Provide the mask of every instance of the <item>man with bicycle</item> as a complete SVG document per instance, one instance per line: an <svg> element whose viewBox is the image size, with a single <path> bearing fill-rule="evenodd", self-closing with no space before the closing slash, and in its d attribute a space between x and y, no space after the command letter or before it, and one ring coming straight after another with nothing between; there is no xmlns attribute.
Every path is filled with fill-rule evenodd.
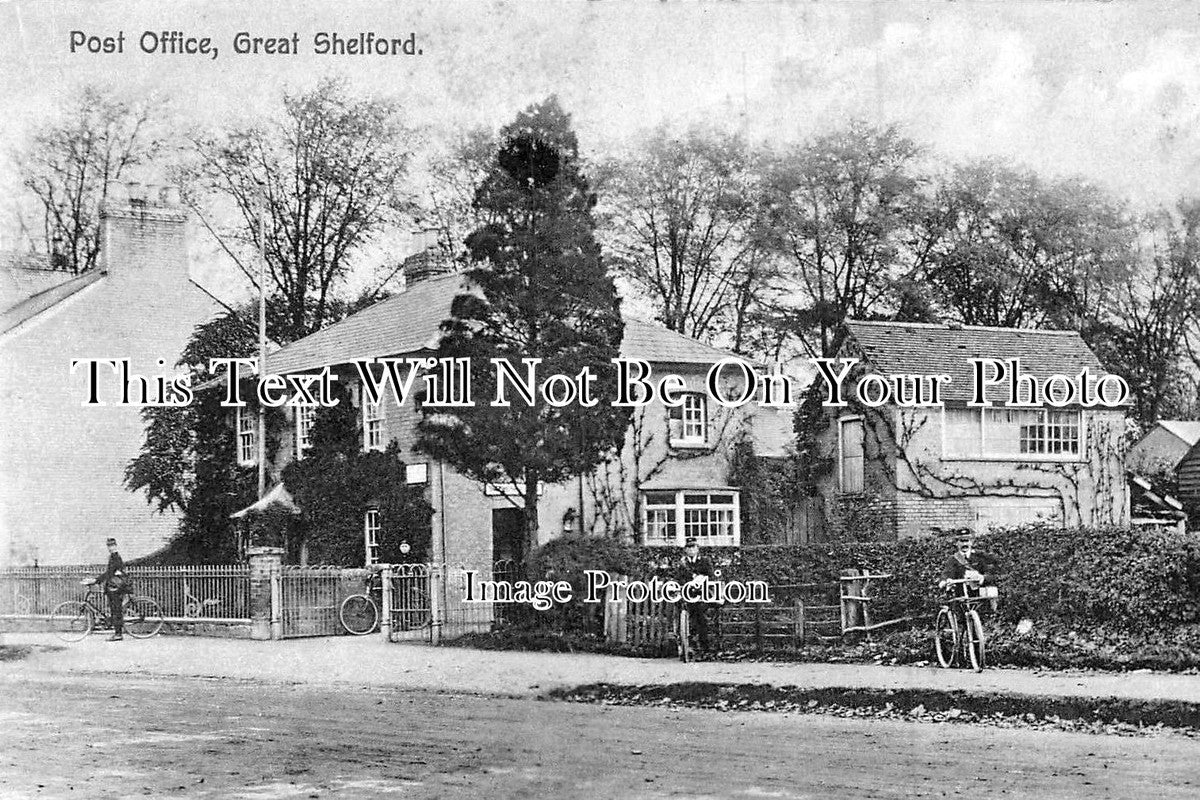
<svg viewBox="0 0 1200 800"><path fill-rule="evenodd" d="M952 585L947 582L967 580L977 586L983 584L986 576L976 568L972 561L974 553L974 544L972 536L968 533L963 533L956 537L956 551L945 563L939 588L948 589Z"/></svg>
<svg viewBox="0 0 1200 800"><path fill-rule="evenodd" d="M110 553L105 573L88 582L94 584L103 584L103 589L109 605L111 620L114 632L108 641L123 641L124 623L123 596L130 590L123 560L119 553L115 538L107 538L106 544Z"/></svg>
<svg viewBox="0 0 1200 800"><path fill-rule="evenodd" d="M684 555L680 562L678 572L678 581L681 586L688 584L700 584L714 576L714 570L710 560L700 557L697 539L690 538L685 541ZM694 624L701 652L709 651L709 642L707 612L709 604L701 602L686 603L680 600L682 606L687 608L690 620Z"/></svg>

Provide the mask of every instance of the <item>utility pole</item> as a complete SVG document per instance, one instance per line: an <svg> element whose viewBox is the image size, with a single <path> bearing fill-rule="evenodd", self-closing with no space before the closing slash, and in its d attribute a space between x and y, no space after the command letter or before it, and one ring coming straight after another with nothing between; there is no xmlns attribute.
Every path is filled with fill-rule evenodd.
<svg viewBox="0 0 1200 800"><path fill-rule="evenodd" d="M267 351L266 322L266 256L264 198L260 204L258 216L259 238L259 274L258 278L259 300L258 329L258 372L260 376L265 372ZM258 498L262 499L266 493L266 407L260 402L258 408L257 460L258 466Z"/></svg>

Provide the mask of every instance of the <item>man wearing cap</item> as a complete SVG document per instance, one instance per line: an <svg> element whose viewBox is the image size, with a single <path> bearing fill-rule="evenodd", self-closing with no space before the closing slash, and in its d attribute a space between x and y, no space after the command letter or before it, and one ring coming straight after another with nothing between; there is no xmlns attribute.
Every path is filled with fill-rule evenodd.
<svg viewBox="0 0 1200 800"><path fill-rule="evenodd" d="M102 575L95 579L93 583L103 583L105 594L109 604L110 614L114 632L108 641L119 641L123 639L123 595L127 590L128 584L123 560L118 551L116 539L109 538L105 541L109 551L109 557L106 570Z"/></svg>
<svg viewBox="0 0 1200 800"><path fill-rule="evenodd" d="M713 568L711 562L699 555L699 547L695 538L686 539L684 555L681 560L677 578L681 585L692 583L702 583L713 576ZM709 648L707 613L708 604L701 602L685 603L690 619L694 622L701 650L706 652Z"/></svg>
<svg viewBox="0 0 1200 800"><path fill-rule="evenodd" d="M945 562L942 575L943 587L946 581L966 579L978 583L982 583L985 576L975 568L971 560L974 553L974 544L971 536L963 534L955 538L956 552Z"/></svg>

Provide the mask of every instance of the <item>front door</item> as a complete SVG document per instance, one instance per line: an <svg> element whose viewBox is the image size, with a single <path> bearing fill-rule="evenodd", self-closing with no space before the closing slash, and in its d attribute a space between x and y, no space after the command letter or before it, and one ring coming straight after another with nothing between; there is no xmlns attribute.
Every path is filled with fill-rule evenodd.
<svg viewBox="0 0 1200 800"><path fill-rule="evenodd" d="M525 538L523 509L514 508L502 508L492 510L493 561L507 560L516 563L522 563L524 556L524 542Z"/></svg>

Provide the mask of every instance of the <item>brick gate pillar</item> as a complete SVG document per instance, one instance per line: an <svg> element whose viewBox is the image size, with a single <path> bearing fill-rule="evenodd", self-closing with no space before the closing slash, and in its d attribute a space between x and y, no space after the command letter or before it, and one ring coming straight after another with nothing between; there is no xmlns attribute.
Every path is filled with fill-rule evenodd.
<svg viewBox="0 0 1200 800"><path fill-rule="evenodd" d="M281 638L277 623L280 610L275 607L278 602L276 595L275 586L282 571L283 549L274 547L251 547L247 552L250 568L250 598L251 640L267 640Z"/></svg>

